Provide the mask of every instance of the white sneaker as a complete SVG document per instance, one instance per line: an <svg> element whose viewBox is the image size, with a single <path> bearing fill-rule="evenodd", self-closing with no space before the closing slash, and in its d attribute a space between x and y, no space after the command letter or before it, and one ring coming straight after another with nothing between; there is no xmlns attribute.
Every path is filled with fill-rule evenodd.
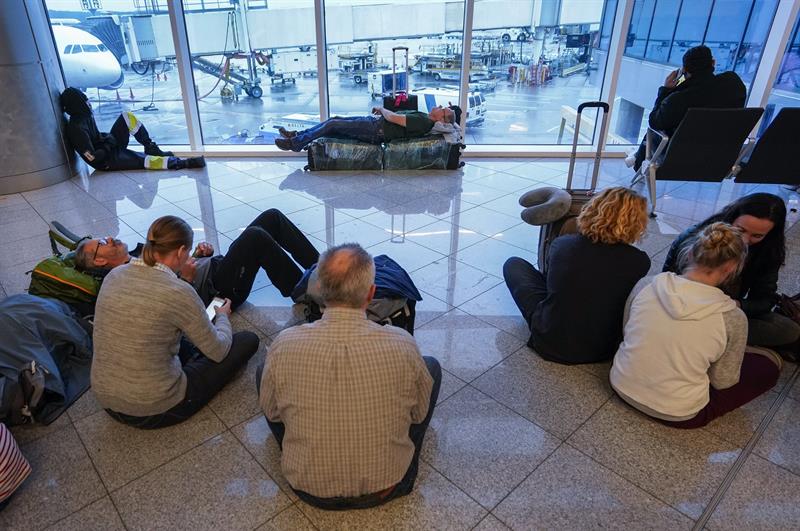
<svg viewBox="0 0 800 531"><path fill-rule="evenodd" d="M628 168L633 168L635 164L637 150L634 150L629 153L628 154L624 160L625 164Z"/></svg>

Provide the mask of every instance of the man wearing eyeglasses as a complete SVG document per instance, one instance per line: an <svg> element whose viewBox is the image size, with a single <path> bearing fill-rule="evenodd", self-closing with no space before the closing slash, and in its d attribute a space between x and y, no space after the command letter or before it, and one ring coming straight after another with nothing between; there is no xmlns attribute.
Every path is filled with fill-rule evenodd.
<svg viewBox="0 0 800 531"><path fill-rule="evenodd" d="M272 282L284 296L288 297L302 276L303 271L317 262L319 253L305 236L283 213L276 209L270 209L258 216L231 245L226 255L216 255L213 246L206 242L199 242L192 257L180 272L181 278L192 284L206 305L216 296L231 299L233 309L242 304L248 297L259 268L263 268ZM83 240L75 250L75 263L78 270L91 271L99 276L139 255L143 246L140 242L132 252L125 243L110 236L105 238Z"/></svg>

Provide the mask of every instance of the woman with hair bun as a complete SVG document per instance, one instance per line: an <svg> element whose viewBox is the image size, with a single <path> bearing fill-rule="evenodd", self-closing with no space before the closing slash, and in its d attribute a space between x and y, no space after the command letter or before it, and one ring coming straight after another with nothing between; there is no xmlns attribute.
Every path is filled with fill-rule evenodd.
<svg viewBox="0 0 800 531"><path fill-rule="evenodd" d="M191 227L182 219L174 216L163 216L150 226L141 256L111 270L105 278L97 299L94 333L94 356L91 369L92 388L99 402L114 419L138 428L149 429L169 426L186 420L208 403L253 355L259 344L259 338L251 332L232 333L230 321L231 301L226 298L224 305L215 309L216 315L212 323L207 316L205 306L192 285L178 278L177 274L186 263L192 251L193 235Z"/></svg>
<svg viewBox="0 0 800 531"><path fill-rule="evenodd" d="M640 281L631 293L624 321L624 339L615 356L610 375L611 386L624 401L648 415L676 428L697 428L747 403L772 388L779 378L781 358L770 350L747 346L747 316L720 287L739 274L747 259L747 246L739 229L722 222L713 222L705 227L683 247L678 259L683 274L667 272Z"/></svg>
<svg viewBox="0 0 800 531"><path fill-rule="evenodd" d="M605 189L584 206L578 218L578 234L561 235L552 242L548 256L546 276L522 258L512 257L504 265L503 272L506 283L531 332L528 345L544 359L565 364L592 363L611 359L622 338L622 317L626 299L636 282L648 273L650 262L648 255L632 245L644 234L648 221L646 199L623 186Z"/></svg>
<svg viewBox="0 0 800 531"><path fill-rule="evenodd" d="M776 350L786 359L793 361L800 359L800 326L789 318L772 311L777 301L777 287L779 271L785 260L786 250L784 230L787 212L783 199L770 193L755 193L741 197L704 221L688 229L673 242L663 266L663 271L682 272L678 257L685 244L703 228L715 222L729 223L739 229L748 248L748 257L741 271L721 288L732 297L748 318L748 344L766 347Z"/></svg>

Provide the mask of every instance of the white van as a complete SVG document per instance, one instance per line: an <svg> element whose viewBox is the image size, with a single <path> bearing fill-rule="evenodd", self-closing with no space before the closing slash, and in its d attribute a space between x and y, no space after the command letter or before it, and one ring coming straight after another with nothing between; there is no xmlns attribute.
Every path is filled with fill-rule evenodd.
<svg viewBox="0 0 800 531"><path fill-rule="evenodd" d="M452 104L459 105L459 93L457 89L421 87L422 88L413 89L410 93L418 96L418 110L424 112L429 112L432 107L439 106L447 107ZM468 105L466 119L467 125L475 125L480 123L484 120L486 109L486 100L480 92L471 90L468 94Z"/></svg>

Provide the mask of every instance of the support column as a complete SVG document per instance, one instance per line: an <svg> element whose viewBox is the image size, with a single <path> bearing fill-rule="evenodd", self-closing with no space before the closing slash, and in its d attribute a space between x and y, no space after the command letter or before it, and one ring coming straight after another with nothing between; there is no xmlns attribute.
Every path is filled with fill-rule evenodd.
<svg viewBox="0 0 800 531"><path fill-rule="evenodd" d="M0 115L0 195L31 190L47 186L69 179L74 173L75 154L67 149L64 137L65 119L60 107L59 95L65 87L47 16L41 0L25 0L0 3Z"/></svg>

